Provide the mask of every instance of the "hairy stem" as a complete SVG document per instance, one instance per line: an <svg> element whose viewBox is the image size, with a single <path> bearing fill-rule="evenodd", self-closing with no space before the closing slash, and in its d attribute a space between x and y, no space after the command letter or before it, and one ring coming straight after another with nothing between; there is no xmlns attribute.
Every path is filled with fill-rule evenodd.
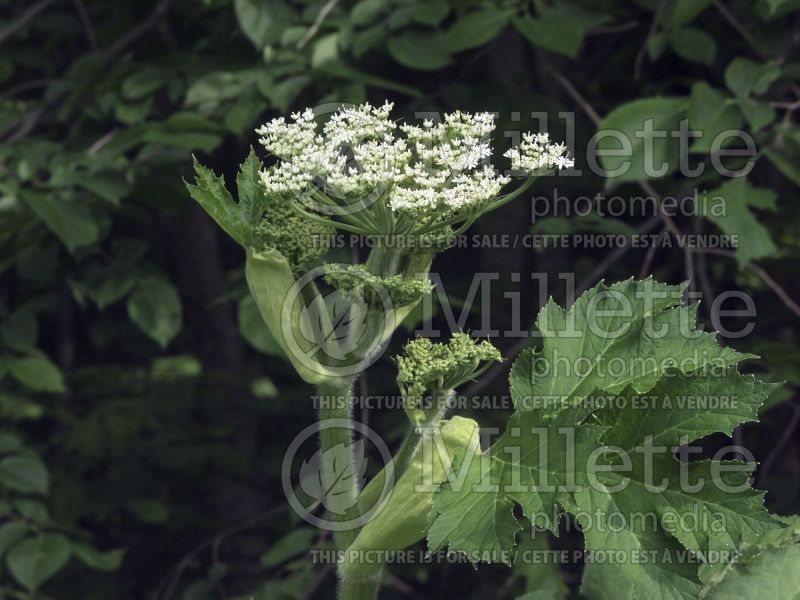
<svg viewBox="0 0 800 600"><path fill-rule="evenodd" d="M323 453L341 444L347 445L351 443L351 419L349 397L355 376L320 383L318 392L321 397L319 416L321 436L321 446ZM360 527L354 527L335 532L334 537L337 549L345 552L345 557L338 571L340 600L376 600L378 593L383 565L379 563L367 563L361 556L349 556L346 552L358 535ZM393 275L398 271L402 254L395 249L388 249L377 243L370 253L366 265L371 272L381 277ZM354 477L353 485L343 494L337 494L336 501L340 506L336 512L340 514L339 521L355 520L365 508L356 482L359 477ZM329 460L323 457L322 470L323 482L336 480L332 451ZM416 434L414 439L410 441L409 456L403 458L403 468L416 449L418 442ZM347 472L357 474L354 456L348 452L350 463L346 468ZM346 426L333 428L324 426L325 421L333 419Z"/></svg>
<svg viewBox="0 0 800 600"><path fill-rule="evenodd" d="M373 600L377 597L383 565L366 561L364 556L359 556L351 545L350 553L346 552L339 570L341 600ZM448 401L454 392L450 390L435 389L430 396L434 402L417 424L412 424L400 449L393 458L393 476L395 483L402 474L420 447L422 436L422 428L438 427L447 409ZM378 475L363 492L358 499L361 512L368 510L372 503L376 502L384 480Z"/></svg>
<svg viewBox="0 0 800 600"><path fill-rule="evenodd" d="M345 563L339 571L339 600L375 600L378 595L383 565L379 564L370 565L368 569L361 568L359 574L353 574L349 572Z"/></svg>
<svg viewBox="0 0 800 600"><path fill-rule="evenodd" d="M395 478L399 478L405 470L408 464L418 449L421 438L420 427L437 427L440 423L447 409L450 398L454 393L454 390L445 390L437 389L432 391L431 398L433 401L433 405L429 410L425 412L425 416L416 424L411 424L400 448L394 458L394 474Z"/></svg>
<svg viewBox="0 0 800 600"><path fill-rule="evenodd" d="M352 482L343 490L337 484L337 493L325 498L332 519L342 523L352 519L356 509L359 490L357 485L358 475L355 457L352 452L343 453L333 450L339 446L349 447L352 443L352 425L350 405L350 391L354 381L354 377L342 377L323 381L318 386L319 406L318 417L320 429L320 444L322 452L321 472L324 489L328 490L341 474L352 477ZM357 536L358 530L355 526L334 532L334 538L337 549L345 550ZM344 464L334 464L336 460L341 461L343 455L348 462Z"/></svg>
<svg viewBox="0 0 800 600"><path fill-rule="evenodd" d="M331 517L342 524L357 518L359 513L358 498L358 466L352 452L331 451L342 444L346 449L352 442L352 421L350 405L350 393L356 377L342 377L323 381L318 385L319 405L318 417L320 429L320 443L322 451L322 480L324 489L328 490L340 474L353 474L352 483L343 490L337 485L337 493L325 498ZM348 575L346 567L347 558L339 571L339 586L338 597L342 600L376 600L378 592L382 565L378 564L357 574ZM359 527L355 523L334 533L334 540L337 550L346 551L358 535ZM335 460L341 462L343 455L349 464L334 464Z"/></svg>

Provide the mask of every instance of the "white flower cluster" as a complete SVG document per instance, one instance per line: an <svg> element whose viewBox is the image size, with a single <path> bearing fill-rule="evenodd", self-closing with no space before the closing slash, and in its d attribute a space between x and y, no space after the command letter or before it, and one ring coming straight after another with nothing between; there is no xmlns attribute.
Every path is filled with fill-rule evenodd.
<svg viewBox="0 0 800 600"><path fill-rule="evenodd" d="M326 150L319 144L313 110L307 109L302 113L295 113L291 115L293 122L289 123L282 117L274 119L255 131L261 136L259 141L270 153L282 159L278 165L261 173L261 178L269 193L278 195L298 192L305 189L315 177L327 174L332 160L336 160L336 154Z"/></svg>
<svg viewBox="0 0 800 600"><path fill-rule="evenodd" d="M405 139L395 139L392 133L396 126L388 117L393 105L388 103L381 107L372 107L369 103L356 108L345 108L333 115L325 125L322 133L318 133L314 114L311 109L292 114L292 123L278 118L256 130L264 147L272 154L280 159L279 163L261 172L261 178L269 194L293 194L305 192L316 178L323 181L333 196L341 197L365 195L377 188L394 183L403 176L403 168L411 158Z"/></svg>
<svg viewBox="0 0 800 600"><path fill-rule="evenodd" d="M525 133L521 142L518 146L507 151L504 155L510 159L512 164L512 169L529 173L550 169L561 169L574 167L574 160L567 155L567 148L565 144L550 143L548 133Z"/></svg>
<svg viewBox="0 0 800 600"><path fill-rule="evenodd" d="M492 155L488 139L495 127L493 115L488 113L470 114L459 111L444 116L444 121L438 124L426 119L421 126L405 125L400 126L414 150L414 161L406 166L404 171L406 176L390 193L389 204L392 210L417 213L431 209L451 212L490 200L496 196L509 179L495 174L492 168L486 165L481 169L477 168Z"/></svg>
<svg viewBox="0 0 800 600"><path fill-rule="evenodd" d="M495 128L493 115L488 113L470 114L459 111L446 115L440 124L426 119L420 126L402 125L398 136L396 124L390 118L392 103L377 107L367 104L352 108L343 108L331 117L319 133L312 110L293 114L290 123L282 118L275 119L257 130L261 144L280 161L262 172L261 177L268 193L275 195L299 194L320 185L331 198L357 200L375 194L385 197L390 209L417 217L428 214L443 216L492 200L510 179L497 174L486 162L492 156L488 138ZM520 147L505 154L511 157L514 169L533 171L546 167L572 166L563 145L549 144L546 136L526 134Z"/></svg>

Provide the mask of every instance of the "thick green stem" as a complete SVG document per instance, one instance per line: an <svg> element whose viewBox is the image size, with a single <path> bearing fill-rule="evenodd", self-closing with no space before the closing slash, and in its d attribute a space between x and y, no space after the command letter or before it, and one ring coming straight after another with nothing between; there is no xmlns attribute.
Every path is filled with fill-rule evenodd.
<svg viewBox="0 0 800 600"><path fill-rule="evenodd" d="M410 424L409 429L400 448L394 458L394 478L399 478L418 449L421 437L419 428L435 427L439 425L447 409L450 398L454 394L454 390L446 390L434 389L431 395L434 404L427 412L419 411L421 416L418 422Z"/></svg>
<svg viewBox="0 0 800 600"><path fill-rule="evenodd" d="M339 571L341 600L375 600L378 591L383 565L375 561L380 554L368 551L377 548L384 552L405 547L414 540L412 533L419 530L419 525L409 524L403 528L405 537L410 534L412 538L398 544L397 531L391 526L386 529L387 522L396 525L397 521L392 513L387 513L391 515L386 522L380 522L381 516L366 525L361 534L345 553ZM412 424L407 436L392 462L395 485L419 450L425 429L433 427L439 427L447 409L448 401L454 392L450 390L434 389L431 395L434 404L425 411L416 424ZM359 496L360 511L365 512L377 501L385 481L385 471L375 477ZM406 504L410 500L411 504L401 509L402 518L412 513L419 505L416 500L405 495L408 490L398 491L400 498L406 497Z"/></svg>
<svg viewBox="0 0 800 600"><path fill-rule="evenodd" d="M330 459L325 458L327 451L342 444L346 446L351 444L352 425L349 397L355 377L345 377L322 382L318 387L320 402L319 418L322 455L322 482L335 481L335 471L342 472L342 465L333 466L334 455L339 460L342 453L329 452ZM355 526L334 533L334 540L338 550L344 551L345 558L339 569L339 600L373 600L377 599L383 565L379 563L370 563L368 558L346 553L359 533L359 527ZM386 277L397 273L403 253L395 249L384 247L379 240L370 253L366 266L371 272L381 277ZM335 518L340 522L355 520L364 511L355 477L352 485L342 493L337 488L336 504ZM353 454L348 454L350 462L345 468L346 472L358 473ZM326 427L325 422L333 419L337 427ZM412 455L418 440L413 439Z"/></svg>
<svg viewBox="0 0 800 600"><path fill-rule="evenodd" d="M339 596L340 600L375 600L377 597L383 568L382 564L370 565L369 569L361 568L358 574L350 573L347 567L347 562L339 570Z"/></svg>
<svg viewBox="0 0 800 600"><path fill-rule="evenodd" d="M344 377L324 381L318 385L320 440L322 452L322 480L326 490L336 478L336 473L359 473L353 453L329 452L339 445L349 446L352 442L352 421L350 403L350 393L355 377ZM382 565L377 564L356 574L348 574L346 559L339 572L339 600L376 600L379 589ZM338 489L335 495L326 499L331 517L341 523L357 519L359 512L358 500L359 492L357 483L358 477L354 475L351 486L344 490ZM358 535L359 529L355 523L350 527L334 532L334 540L337 549L346 552ZM340 461L343 453L350 460L349 464L344 466L340 464L334 465L334 457Z"/></svg>
<svg viewBox="0 0 800 600"><path fill-rule="evenodd" d="M352 444L352 427L350 401L350 391L354 381L353 376L322 381L318 387L320 442L322 453L321 475L325 489L329 488L336 479L338 473L352 474L352 485L343 490L337 488L337 493L326 499L332 518L337 521L344 522L353 519L353 513L357 512L358 487L357 482L357 465L353 454L331 451L336 447L342 445L346 448ZM344 550L349 546L358 534L358 527L334 532L334 538L337 549ZM334 459L341 460L343 453L350 460L348 465L334 465Z"/></svg>
<svg viewBox="0 0 800 600"><path fill-rule="evenodd" d="M370 272L380 277L388 277L396 274L402 254L400 250L392 248L388 248L384 245L382 240L376 240L371 250L365 265Z"/></svg>

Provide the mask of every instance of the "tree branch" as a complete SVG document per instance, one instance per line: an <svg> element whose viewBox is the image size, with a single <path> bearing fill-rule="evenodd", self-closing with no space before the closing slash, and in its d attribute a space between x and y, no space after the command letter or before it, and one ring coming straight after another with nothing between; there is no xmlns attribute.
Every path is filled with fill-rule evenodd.
<svg viewBox="0 0 800 600"><path fill-rule="evenodd" d="M96 36L87 10L83 1L84 0L72 0L75 6L85 32L88 41L93 51L98 51L99 49Z"/></svg>
<svg viewBox="0 0 800 600"><path fill-rule="evenodd" d="M800 318L800 307L789 295L782 286L775 281L763 268L751 261L747 261L744 265L761 279L781 300L789 310ZM729 250L713 248L692 248L691 252L699 252L724 256L735 259L736 257L735 252Z"/></svg>
<svg viewBox="0 0 800 600"><path fill-rule="evenodd" d="M656 32L660 23L665 6L667 0L660 0L655 12L651 25L641 47L637 53L634 63L634 78L638 81L641 77L641 73L644 57L647 51L648 44L650 40Z"/></svg>
<svg viewBox="0 0 800 600"><path fill-rule="evenodd" d="M4 42L9 37L25 26L28 22L45 9L55 2L55 0L40 0L39 2L28 7L19 17L4 28L0 33L0 43Z"/></svg>
<svg viewBox="0 0 800 600"><path fill-rule="evenodd" d="M314 37L326 18L339 2L339 0L328 0L322 7L316 18L303 37L297 44L297 48L301 49Z"/></svg>

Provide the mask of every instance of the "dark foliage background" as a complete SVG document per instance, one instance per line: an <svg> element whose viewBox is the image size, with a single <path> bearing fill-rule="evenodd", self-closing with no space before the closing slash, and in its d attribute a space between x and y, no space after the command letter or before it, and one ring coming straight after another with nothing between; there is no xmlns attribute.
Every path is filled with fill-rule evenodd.
<svg viewBox="0 0 800 600"><path fill-rule="evenodd" d="M800 158L800 17L798 0L457 1L120 0L0 1L0 513L1 597L85 599L330 598L335 581L332 569L310 564L306 550L330 544L287 510L279 481L280 460L292 436L314 419L309 390L273 350L245 290L242 253L189 198L181 179L190 175L192 153L231 181L261 122L288 111L329 102L395 101L395 112L413 119L416 111L488 110L500 113L499 130L536 128L529 111L547 111L553 139L567 135L558 111L575 111L576 156L585 176L542 180L533 194L589 195L609 189L609 183L589 174L582 150L602 119L614 111L614 124L631 127L649 115L661 123L688 117L694 128L710 131L742 127L754 136L759 151L755 167L740 188L723 188L730 211L725 219L686 215L653 221L646 217L541 219L535 231L631 233L647 224L652 232L736 232L742 246L734 253L593 249L453 249L433 265L455 306L468 290L474 271L499 273L489 307L476 304L466 327L480 328L480 311L491 311L493 328L509 327L508 290L522 293L522 323L533 322L543 289L530 273L548 273L549 292L563 303L566 291L558 272L574 273L577 285L647 273L672 283L686 279L705 296L700 317L709 322L712 299L729 290L745 290L755 298L757 317L751 334L725 342L761 356L767 379L788 381L755 424L734 433L761 461L757 479L773 512L797 513L800 467L797 388L800 283L797 279ZM519 567L393 566L382 590L386 598L511 598L530 590L556 598L575 593L581 568ZM726 181L709 171L690 181L673 172L652 181L613 180L610 189L626 198L718 189ZM530 233L530 204L519 200L482 221L471 233ZM385 357L360 385L372 394L393 393L394 365ZM369 411L360 415L396 444L404 417L398 412ZM488 395L506 393L503 367L472 391ZM573 531L552 542L558 548L579 548L580 536ZM477 415L484 424L501 424L506 415L485 411ZM517 340L498 338L497 343L508 356L519 350ZM710 148L699 145L695 157L708 163ZM732 330L745 324L729 317L722 321Z"/></svg>

